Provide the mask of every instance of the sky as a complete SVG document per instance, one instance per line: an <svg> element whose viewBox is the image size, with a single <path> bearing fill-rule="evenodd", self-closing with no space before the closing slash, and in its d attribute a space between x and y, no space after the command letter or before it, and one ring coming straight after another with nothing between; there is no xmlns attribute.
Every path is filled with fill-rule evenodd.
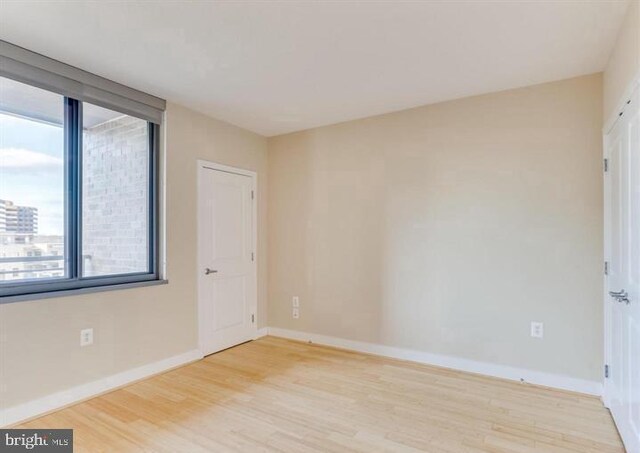
<svg viewBox="0 0 640 453"><path fill-rule="evenodd" d="M33 121L0 113L0 199L11 200L17 205L37 207L39 216L38 233L46 235L62 235L64 226L63 212L64 206L64 170L63 166L64 144L64 133L62 127Z"/></svg>

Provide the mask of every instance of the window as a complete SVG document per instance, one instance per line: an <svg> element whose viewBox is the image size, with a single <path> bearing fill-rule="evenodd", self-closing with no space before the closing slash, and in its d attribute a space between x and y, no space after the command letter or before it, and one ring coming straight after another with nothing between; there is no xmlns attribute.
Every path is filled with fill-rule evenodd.
<svg viewBox="0 0 640 453"><path fill-rule="evenodd" d="M82 235L83 277L146 272L149 268L149 226L148 217L149 195L149 126L147 121L89 104L83 105L82 175Z"/></svg>
<svg viewBox="0 0 640 453"><path fill-rule="evenodd" d="M158 280L157 138L164 102L73 68L83 84L69 84L69 66L0 41L0 298L20 295ZM27 65L37 59L37 68ZM42 71L42 67L51 68L52 72Z"/></svg>

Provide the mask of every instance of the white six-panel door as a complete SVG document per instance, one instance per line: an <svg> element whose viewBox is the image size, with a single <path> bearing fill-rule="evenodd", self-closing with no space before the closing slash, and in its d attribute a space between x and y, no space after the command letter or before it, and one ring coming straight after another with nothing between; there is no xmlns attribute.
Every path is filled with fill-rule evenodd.
<svg viewBox="0 0 640 453"><path fill-rule="evenodd" d="M608 273L605 286L606 322L605 330L607 351L608 377L605 381L605 401L609 407L628 452L640 453L640 108L637 90L606 139L605 155L608 169L605 173L606 259L608 263Z"/></svg>
<svg viewBox="0 0 640 453"><path fill-rule="evenodd" d="M256 266L254 244L255 221L254 198L255 173L208 163L200 162L198 180L198 281L200 348L205 355L254 339L256 332Z"/></svg>

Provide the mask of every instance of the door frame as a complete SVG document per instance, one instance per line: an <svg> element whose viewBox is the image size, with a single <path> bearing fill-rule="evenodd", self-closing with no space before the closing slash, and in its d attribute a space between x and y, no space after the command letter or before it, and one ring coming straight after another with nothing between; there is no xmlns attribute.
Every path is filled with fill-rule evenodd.
<svg viewBox="0 0 640 453"><path fill-rule="evenodd" d="M610 408L610 396L609 381L605 376L604 369L611 363L612 351L612 334L610 327L612 312L612 306L607 286L608 282L608 275L603 271L603 290L604 336L603 340L604 346L603 362L602 366L603 374L602 401L606 408ZM603 166L604 164L604 159L609 159L609 145L610 135L621 114L625 109L627 102L632 96L637 89L640 89L640 74L637 74L625 91L616 108L608 119L603 128ZM603 170L603 200L604 204L603 208L604 254L604 262L610 262L611 248L609 241L611 229L610 214L611 210L609 194L611 189L609 179Z"/></svg>
<svg viewBox="0 0 640 453"><path fill-rule="evenodd" d="M199 242L203 219L200 210L202 194L201 191L201 185L202 175L204 171L212 170L244 176L251 178L252 202L252 250L253 254L252 269L253 286L255 290L251 304L251 312L256 321L252 323L252 339L257 338L259 320L257 307L258 297L258 284L257 273L258 253L257 249L258 237L258 209L257 172L241 168L230 166L207 160L197 159L197 178L196 189L197 193L196 210L197 226L196 243L197 251L196 255L198 315L198 348L203 355L207 354L205 345L203 339L204 334L203 317L204 296L201 289L201 280L204 276L201 271L205 267L203 256Z"/></svg>
<svg viewBox="0 0 640 453"><path fill-rule="evenodd" d="M612 352L611 348L612 344L611 320L612 318L612 307L608 291L608 276L605 267L603 270L603 302L604 324L603 328L604 338L604 349L602 371L603 382L602 393L602 401L605 407L610 408L610 399L609 380L605 373L605 369L611 364ZM603 267L607 266L611 259L611 246L610 241L611 225L610 212L611 214L610 197L611 186L610 180L603 167L603 200L604 204L603 215L604 239L603 237L604 253L603 255L604 259ZM610 132L613 127L614 122L611 127L603 136L603 166L605 161L610 158L609 151Z"/></svg>

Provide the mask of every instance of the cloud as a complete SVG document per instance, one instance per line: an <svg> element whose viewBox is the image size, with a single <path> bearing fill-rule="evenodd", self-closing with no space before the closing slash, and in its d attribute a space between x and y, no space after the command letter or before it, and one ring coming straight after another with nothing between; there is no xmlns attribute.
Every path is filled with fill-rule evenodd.
<svg viewBox="0 0 640 453"><path fill-rule="evenodd" d="M0 171L4 169L41 169L61 166L63 162L61 158L55 157L47 154L26 149L14 148L0 148Z"/></svg>

